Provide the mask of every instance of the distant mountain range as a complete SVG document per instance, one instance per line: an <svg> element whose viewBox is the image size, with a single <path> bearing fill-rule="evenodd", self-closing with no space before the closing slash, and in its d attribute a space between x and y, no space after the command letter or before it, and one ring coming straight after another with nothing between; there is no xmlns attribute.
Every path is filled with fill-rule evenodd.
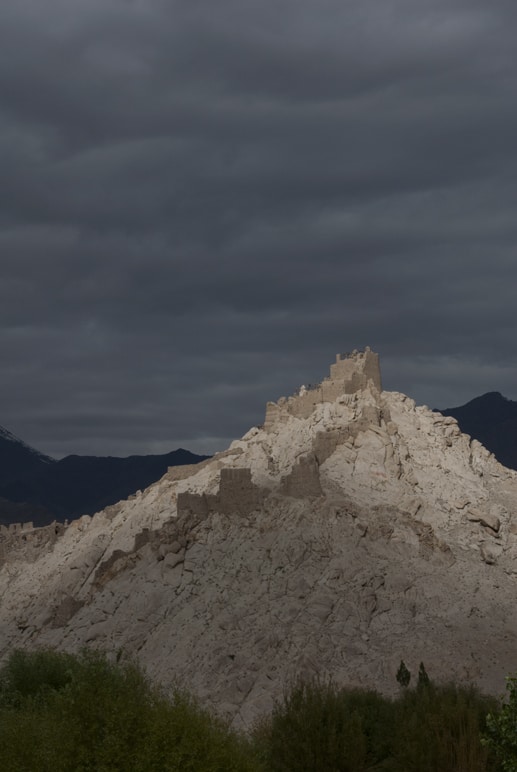
<svg viewBox="0 0 517 772"><path fill-rule="evenodd" d="M83 514L91 514L136 492L147 487L164 475L168 467L197 463L209 457L194 454L182 448L163 455L130 456L125 458L70 455L58 461L35 450L4 428L0 426L0 523L33 521L35 525L43 525L53 521L75 518Z"/></svg>
<svg viewBox="0 0 517 772"><path fill-rule="evenodd" d="M494 391L475 398L464 405L439 411L446 416L452 416L458 421L461 431L480 441L486 448L494 454L498 461L507 467L517 470L517 401L513 401L504 397L501 393Z"/></svg>

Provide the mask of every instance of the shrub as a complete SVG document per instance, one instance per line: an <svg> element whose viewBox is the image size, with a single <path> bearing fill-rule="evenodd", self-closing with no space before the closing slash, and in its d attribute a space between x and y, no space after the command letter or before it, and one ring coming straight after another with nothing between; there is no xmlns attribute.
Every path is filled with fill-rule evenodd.
<svg viewBox="0 0 517 772"><path fill-rule="evenodd" d="M84 652L76 657L55 652L44 651L33 653L14 652L0 672L0 769L5 772L164 772L180 770L187 772L251 772L257 768L244 742L229 730L224 723L212 717L187 696L177 691L170 700L151 685L140 669L132 664L111 664L99 653Z"/></svg>
<svg viewBox="0 0 517 772"><path fill-rule="evenodd" d="M417 688L402 694L397 703L396 732L394 747L394 756L399 768L405 772L485 772L498 769L494 757L481 742L481 735L485 727L487 714L494 706L494 699L482 695L472 687L461 687L453 685L437 686L422 680Z"/></svg>
<svg viewBox="0 0 517 772"><path fill-rule="evenodd" d="M499 710L491 712L488 716L486 722L486 730L484 738L485 745L493 750L501 762L501 768L506 772L517 772L517 677L508 677L506 682L507 696L507 701L500 705Z"/></svg>
<svg viewBox="0 0 517 772"><path fill-rule="evenodd" d="M271 717L262 721L256 729L254 735L255 741L262 747L262 757L268 770L272 772L356 772L370 768L389 755L392 731L392 713L390 701L373 692L339 689L330 683L308 682L301 681L294 685L274 709Z"/></svg>
<svg viewBox="0 0 517 772"><path fill-rule="evenodd" d="M50 650L42 650L29 653L22 650L15 650L10 656L7 662L0 670L0 708L7 707L20 707L26 704L31 700L45 699L49 694L60 690L68 685L80 667L79 661L72 655Z"/></svg>
<svg viewBox="0 0 517 772"><path fill-rule="evenodd" d="M266 769L276 772L386 772L495 772L500 769L492 752L481 744L481 733L484 729L487 713L498 703L473 689L453 686L436 686L423 675L413 690L405 688L397 700L391 701L374 692L360 690L338 689L331 684L298 682L275 708L271 717L262 721L255 729L254 739L260 750Z"/></svg>

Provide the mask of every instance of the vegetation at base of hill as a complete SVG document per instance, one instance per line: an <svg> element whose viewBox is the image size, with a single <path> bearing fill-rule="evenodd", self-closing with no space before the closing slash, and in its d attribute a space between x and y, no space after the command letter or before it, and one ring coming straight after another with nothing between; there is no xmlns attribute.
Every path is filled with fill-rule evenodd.
<svg viewBox="0 0 517 772"><path fill-rule="evenodd" d="M508 677L507 682L507 700L501 705L499 710L487 716L487 730L484 741L487 746L496 752L501 760L501 767L504 772L517 772L517 677Z"/></svg>
<svg viewBox="0 0 517 772"><path fill-rule="evenodd" d="M498 709L498 701L482 695L472 687L465 688L453 685L435 686L429 681L421 680L415 689L405 688L397 699L391 700L372 691L337 688L331 684L301 682L293 687L273 712L256 730L255 739L262 753L265 768L274 772L308 772L318 770L332 772L496 772L503 769L496 758L495 751L483 744L482 738L486 728L487 713Z"/></svg>
<svg viewBox="0 0 517 772"><path fill-rule="evenodd" d="M517 772L517 679L508 679L508 697L504 703L483 695L472 687L433 684L421 663L416 687L409 688L410 675L405 665L398 670L399 697L391 699L372 691L336 687L331 683L299 681L292 686L267 717L258 722L249 736L239 735L180 690L168 696L151 684L139 668L131 663L112 663L101 654L84 650L79 656L47 650L31 652L15 650L0 670L0 769L4 772L304 772Z"/></svg>
<svg viewBox="0 0 517 772"><path fill-rule="evenodd" d="M253 772L258 769L246 741L230 731L225 724L202 709L181 691L167 697L151 684L139 668L132 664L113 664L100 654L86 651L77 656L45 650L33 653L14 651L0 672L0 771L5 772L208 772Z"/></svg>

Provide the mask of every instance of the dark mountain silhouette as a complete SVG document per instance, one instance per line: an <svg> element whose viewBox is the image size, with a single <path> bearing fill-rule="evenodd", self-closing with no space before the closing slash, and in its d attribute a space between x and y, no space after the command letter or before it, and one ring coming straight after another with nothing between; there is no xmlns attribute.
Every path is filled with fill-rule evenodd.
<svg viewBox="0 0 517 772"><path fill-rule="evenodd" d="M181 448L164 455L130 456L125 458L70 455L58 461L40 453L0 426L0 523L33 521L35 525L43 525L53 521L75 518L83 514L92 514L150 485L164 475L168 467L197 463L209 457L197 455Z"/></svg>
<svg viewBox="0 0 517 772"><path fill-rule="evenodd" d="M2 426L0 426L0 485L13 479L20 477L25 477L41 469L56 463L56 461L34 449L29 446Z"/></svg>
<svg viewBox="0 0 517 772"><path fill-rule="evenodd" d="M438 411L444 415L456 418L462 432L466 433L481 442L487 449L493 453L499 462L512 469L517 469L517 402L508 399L496 391L487 393L472 400L461 406Z"/></svg>

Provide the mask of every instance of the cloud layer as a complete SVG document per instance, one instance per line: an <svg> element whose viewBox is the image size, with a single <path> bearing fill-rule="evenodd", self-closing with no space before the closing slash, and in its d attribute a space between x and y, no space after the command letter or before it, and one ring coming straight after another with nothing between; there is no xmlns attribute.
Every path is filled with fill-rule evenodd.
<svg viewBox="0 0 517 772"><path fill-rule="evenodd" d="M165 452L179 446L211 452L262 419L264 402L324 376L335 352L370 345L382 355L385 387L407 392L421 402L446 408L494 388L517 399L515 313L517 75L515 40L517 10L507 1L375 0L222 0L218 2L177 0L26 0L0 8L0 307L3 374L0 384L0 422L48 454Z"/></svg>

